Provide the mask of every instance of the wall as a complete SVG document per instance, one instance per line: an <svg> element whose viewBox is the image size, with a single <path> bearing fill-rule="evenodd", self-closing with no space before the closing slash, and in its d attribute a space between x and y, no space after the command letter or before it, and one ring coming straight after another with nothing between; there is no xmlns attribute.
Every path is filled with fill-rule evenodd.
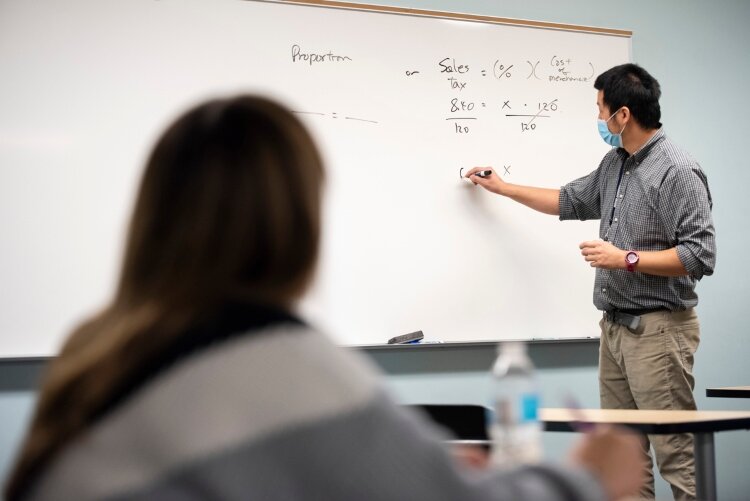
<svg viewBox="0 0 750 501"><path fill-rule="evenodd" d="M750 344L746 339L744 313L750 294L744 278L750 240L746 235L744 191L750 183L750 171L741 153L750 134L750 122L745 111L746 84L750 77L750 59L746 56L750 45L750 2L739 0L710 3L693 0L678 0L614 2L601 0L487 1L405 0L379 3L438 10L458 10L471 13L628 29L633 30L633 58L659 78L663 90L662 109L666 133L696 156L707 174L715 203L714 210L719 254L716 273L699 284L702 342L696 357L696 395L700 409L750 409L750 400L706 399L705 387L750 384ZM403 402L429 402L484 403L488 388L486 373L494 354L492 347L424 348L407 351L369 351L370 356L388 373L387 382ZM585 406L595 406L597 401L595 344L535 345L531 353L539 371L547 406L562 406L561 395L572 390ZM4 475L15 447L26 424L34 398L34 385L40 362L4 362L0 364L0 478ZM746 499L750 486L746 463L750 448L750 433L739 431L717 433L716 450L719 498L723 500ZM573 435L547 434L545 445L550 456L559 457ZM670 499L669 491L659 482L656 493L660 499ZM592 89L592 128L595 124L594 93Z"/></svg>

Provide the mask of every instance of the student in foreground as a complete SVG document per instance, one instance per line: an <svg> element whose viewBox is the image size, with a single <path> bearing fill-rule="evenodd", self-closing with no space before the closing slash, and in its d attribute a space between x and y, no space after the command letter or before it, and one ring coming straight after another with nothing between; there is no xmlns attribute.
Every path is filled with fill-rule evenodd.
<svg viewBox="0 0 750 501"><path fill-rule="evenodd" d="M319 155L304 127L288 110L263 98L245 96L208 102L184 114L162 136L148 160L130 227L121 275L112 303L74 332L46 373L34 417L5 491L8 501L60 499L118 499L399 500L612 500L637 492L642 482L642 455L638 437L605 428L584 436L565 465L540 465L501 472L468 468L448 452L434 428L395 403L385 394L375 371L355 354L341 349L294 315L294 306L313 275L318 252L323 171Z"/></svg>

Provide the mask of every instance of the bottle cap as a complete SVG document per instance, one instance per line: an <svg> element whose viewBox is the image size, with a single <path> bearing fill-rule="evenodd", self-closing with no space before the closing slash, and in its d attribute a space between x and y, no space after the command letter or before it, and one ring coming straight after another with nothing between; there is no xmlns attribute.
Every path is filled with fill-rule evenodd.
<svg viewBox="0 0 750 501"><path fill-rule="evenodd" d="M503 341L498 344L498 353L526 353L527 349L525 341Z"/></svg>

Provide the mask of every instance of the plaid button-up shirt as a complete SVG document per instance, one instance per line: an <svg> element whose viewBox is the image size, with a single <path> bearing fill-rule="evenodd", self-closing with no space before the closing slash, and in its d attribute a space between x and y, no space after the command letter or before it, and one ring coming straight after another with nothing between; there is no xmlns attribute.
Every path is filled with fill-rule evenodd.
<svg viewBox="0 0 750 501"><path fill-rule="evenodd" d="M712 200L705 174L694 159L668 139L661 128L641 149L631 156L623 148L613 148L603 159L595 171L562 187L559 202L561 220L601 220L599 236L622 250L657 251L674 248L689 275L680 277L664 277L623 270L596 269L593 303L599 310L666 308L673 311L684 310L699 303L694 287L700 278L713 273L716 253L715 232L711 214Z"/></svg>

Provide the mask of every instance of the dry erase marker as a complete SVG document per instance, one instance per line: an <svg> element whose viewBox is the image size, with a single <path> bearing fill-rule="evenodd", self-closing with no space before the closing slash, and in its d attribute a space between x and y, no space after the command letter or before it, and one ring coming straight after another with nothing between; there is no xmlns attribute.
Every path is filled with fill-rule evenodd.
<svg viewBox="0 0 750 501"><path fill-rule="evenodd" d="M486 170L481 170L474 173L472 174L480 177L485 178L491 175L492 174L492 170L488 169ZM459 178L464 179L463 173L464 167L461 167L459 171Z"/></svg>

